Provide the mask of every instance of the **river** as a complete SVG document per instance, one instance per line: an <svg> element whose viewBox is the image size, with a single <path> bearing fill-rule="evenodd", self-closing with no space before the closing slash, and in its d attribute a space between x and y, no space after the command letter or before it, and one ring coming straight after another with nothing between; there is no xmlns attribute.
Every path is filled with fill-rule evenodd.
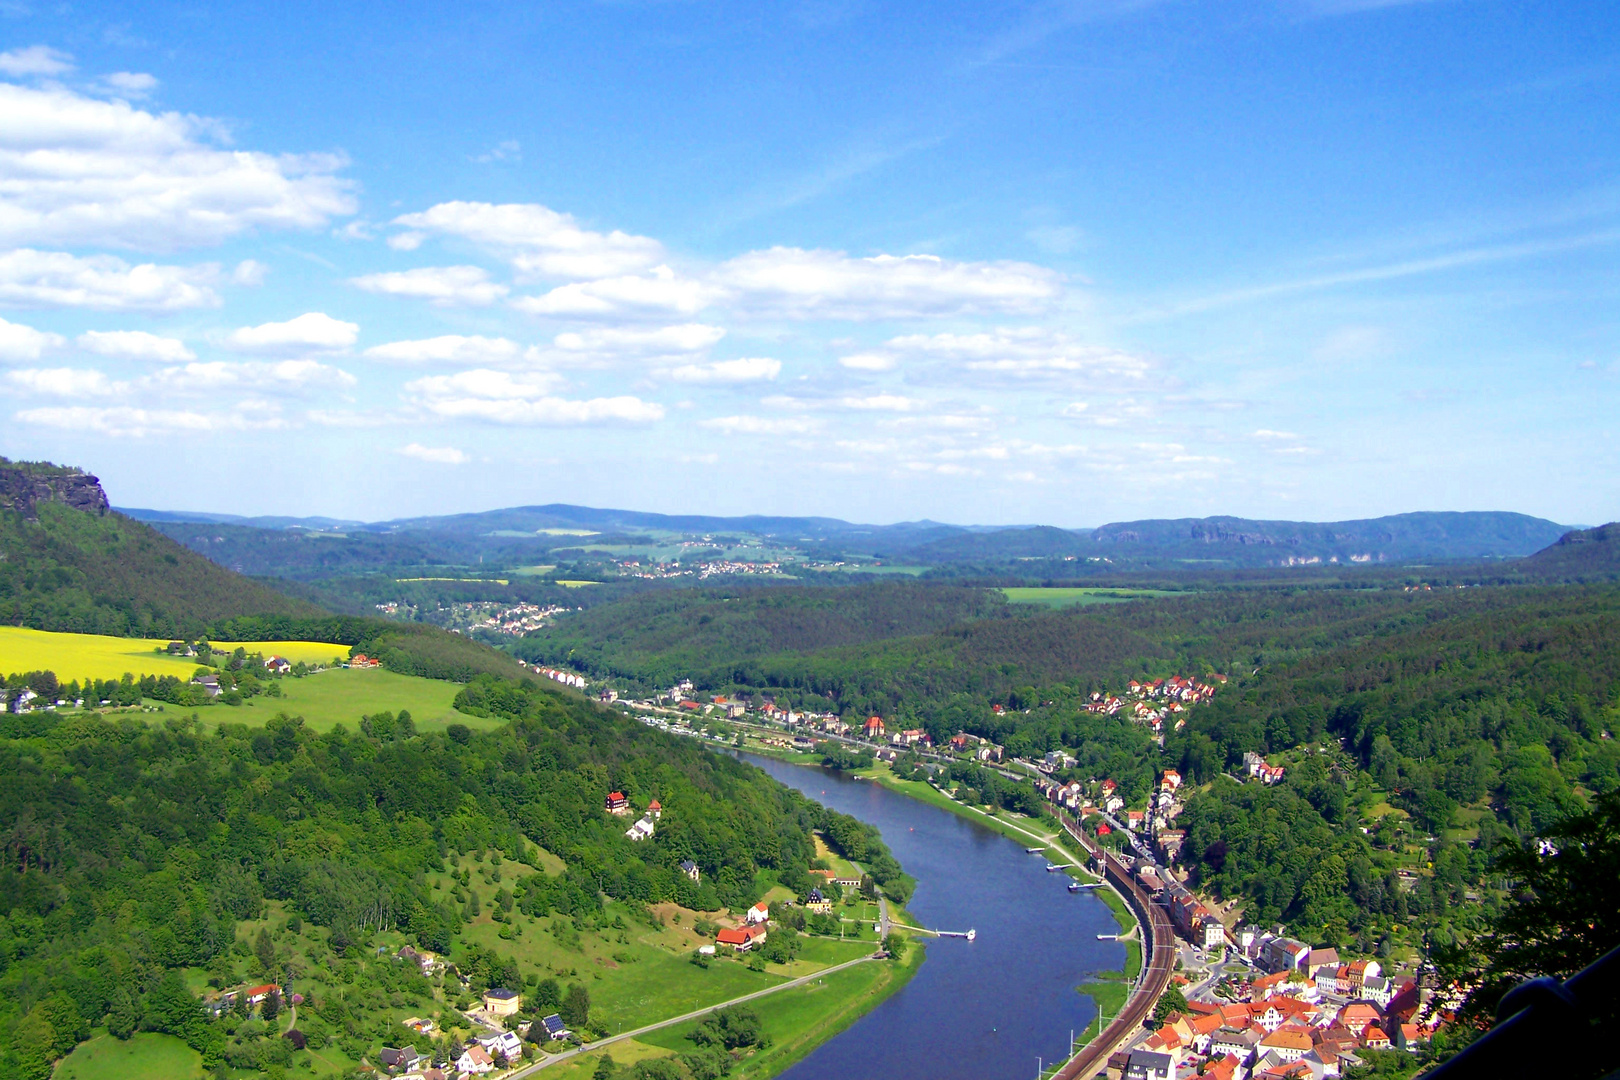
<svg viewBox="0 0 1620 1080"><path fill-rule="evenodd" d="M1125 946L1095 936L1118 931L1108 906L1090 893L1068 894L1068 876L1045 872L1046 860L990 828L867 781L854 781L830 770L795 765L746 753L739 756L824 805L877 826L894 855L918 884L907 908L918 925L941 930L978 930L976 941L926 938L927 961L901 990L783 1074L783 1080L845 1080L868 1077L940 1080L1030 1080L1040 1059L1048 1065L1067 1056L1071 1029L1078 1040L1097 1014L1093 1001L1074 989L1096 972L1123 968Z"/></svg>

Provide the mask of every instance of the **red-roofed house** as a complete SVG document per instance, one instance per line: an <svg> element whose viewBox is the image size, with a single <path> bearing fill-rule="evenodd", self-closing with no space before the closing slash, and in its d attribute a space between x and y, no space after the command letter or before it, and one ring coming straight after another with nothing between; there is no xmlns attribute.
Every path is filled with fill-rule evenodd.
<svg viewBox="0 0 1620 1080"><path fill-rule="evenodd" d="M612 791L605 797L605 812L618 816L627 816L632 812L628 798L621 791Z"/></svg>
<svg viewBox="0 0 1620 1080"><path fill-rule="evenodd" d="M873 715L869 717L863 726L863 731L867 738L883 738L885 730L881 717Z"/></svg>
<svg viewBox="0 0 1620 1080"><path fill-rule="evenodd" d="M746 922L751 925L766 923L769 918L769 909L767 904L762 901L757 903L746 912L745 917Z"/></svg>
<svg viewBox="0 0 1620 1080"><path fill-rule="evenodd" d="M1362 1043L1368 1050L1386 1050L1391 1048L1391 1039L1375 1024L1370 1024L1362 1034Z"/></svg>
<svg viewBox="0 0 1620 1080"><path fill-rule="evenodd" d="M1380 1020L1380 1016L1376 1006L1363 1002L1356 1002L1345 1006L1340 1012L1337 1021L1360 1039L1366 1029Z"/></svg>
<svg viewBox="0 0 1620 1080"><path fill-rule="evenodd" d="M1308 1032L1293 1025L1288 1025L1271 1032L1261 1040L1260 1049L1262 1054L1273 1053L1285 1063L1294 1063L1312 1050L1313 1044Z"/></svg>
<svg viewBox="0 0 1620 1080"><path fill-rule="evenodd" d="M753 937L744 928L722 928L717 935L717 943L721 945L730 946L739 952L748 951L754 943Z"/></svg>

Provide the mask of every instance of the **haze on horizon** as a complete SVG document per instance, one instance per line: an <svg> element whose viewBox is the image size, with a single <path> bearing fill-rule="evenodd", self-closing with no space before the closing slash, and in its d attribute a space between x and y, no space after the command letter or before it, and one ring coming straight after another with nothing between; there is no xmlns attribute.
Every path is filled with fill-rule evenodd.
<svg viewBox="0 0 1620 1080"><path fill-rule="evenodd" d="M0 37L0 455L80 465L100 475L117 505L372 520L556 502L660 512L1088 526L1121 519L1211 515L1331 521L1419 510L1503 509L1583 524L1620 519L1619 139L1620 21L1600 5L1416 0L1267 0L1252 4L1107 0L998 6L792 0L774 5L577 2L537 10L400 5L389 18L343 5L6 5Z"/></svg>

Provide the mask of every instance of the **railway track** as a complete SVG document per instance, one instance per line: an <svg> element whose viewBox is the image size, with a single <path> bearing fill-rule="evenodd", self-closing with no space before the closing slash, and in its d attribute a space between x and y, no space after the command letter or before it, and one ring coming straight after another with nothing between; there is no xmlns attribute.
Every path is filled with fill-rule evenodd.
<svg viewBox="0 0 1620 1080"><path fill-rule="evenodd" d="M1055 1074L1054 1080L1084 1080L1100 1072L1115 1049L1130 1036L1140 1031L1142 1024L1167 986L1174 967L1176 952L1173 928L1165 911L1153 902L1112 855L1103 850L1105 873L1108 881L1123 895L1136 915L1144 933L1144 969L1136 989L1114 1021ZM1099 852L1065 816L1062 825L1094 856Z"/></svg>

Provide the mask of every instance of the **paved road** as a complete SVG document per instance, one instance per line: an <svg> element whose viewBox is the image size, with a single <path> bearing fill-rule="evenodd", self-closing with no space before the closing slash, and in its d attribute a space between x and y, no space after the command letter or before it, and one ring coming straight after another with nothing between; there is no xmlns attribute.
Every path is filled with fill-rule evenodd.
<svg viewBox="0 0 1620 1080"><path fill-rule="evenodd" d="M550 1066L662 1028L699 1018L715 1011L747 1002L786 990L810 984L829 975L875 959L869 955L839 964L784 983L635 1029L547 1057L532 1065L508 1074L504 1080L520 1080Z"/></svg>

